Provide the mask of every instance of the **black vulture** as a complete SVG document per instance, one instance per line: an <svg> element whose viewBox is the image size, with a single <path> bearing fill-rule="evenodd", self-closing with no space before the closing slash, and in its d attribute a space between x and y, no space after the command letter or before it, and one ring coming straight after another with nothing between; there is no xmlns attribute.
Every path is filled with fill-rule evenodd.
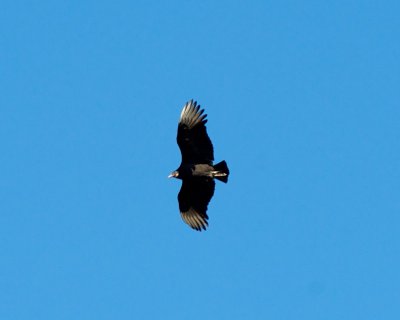
<svg viewBox="0 0 400 320"><path fill-rule="evenodd" d="M181 151L182 159L181 163L178 169L172 172L168 177L174 177L182 180L182 185L178 197L179 207L182 218L189 226L198 231L206 230L208 223L207 207L214 193L215 185L214 178L226 183L228 182L229 170L225 160L213 165L214 156L213 151L213 146L207 132L205 124L207 123L206 116L196 101L191 100L184 105L180 117L177 135L177 142Z"/></svg>

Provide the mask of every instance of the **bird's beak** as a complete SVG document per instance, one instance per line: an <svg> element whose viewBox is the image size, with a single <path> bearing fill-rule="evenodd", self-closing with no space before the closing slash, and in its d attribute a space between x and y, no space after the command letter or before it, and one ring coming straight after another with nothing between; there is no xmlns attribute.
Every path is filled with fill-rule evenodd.
<svg viewBox="0 0 400 320"><path fill-rule="evenodd" d="M177 177L178 176L178 172L176 171L172 172L168 177L169 178Z"/></svg>

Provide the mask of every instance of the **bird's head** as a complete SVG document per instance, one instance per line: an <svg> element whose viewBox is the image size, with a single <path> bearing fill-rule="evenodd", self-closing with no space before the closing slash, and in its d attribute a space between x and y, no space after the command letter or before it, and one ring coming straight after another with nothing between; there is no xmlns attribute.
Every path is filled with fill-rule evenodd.
<svg viewBox="0 0 400 320"><path fill-rule="evenodd" d="M179 173L176 169L176 171L174 171L167 177L170 178L178 178L179 177Z"/></svg>

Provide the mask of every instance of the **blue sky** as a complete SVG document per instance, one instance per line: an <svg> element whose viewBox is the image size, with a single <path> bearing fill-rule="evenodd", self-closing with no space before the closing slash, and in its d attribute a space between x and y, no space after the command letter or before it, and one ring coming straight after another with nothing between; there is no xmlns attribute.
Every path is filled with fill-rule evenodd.
<svg viewBox="0 0 400 320"><path fill-rule="evenodd" d="M400 102L400 26L398 1L133 1L2 1L0 13L0 144L2 148L0 190L0 319L400 319L400 281L400 196ZM216 161L226 159L232 172L228 185L217 183L216 193L209 207L210 227L206 232L194 232L181 221L176 197L181 183L165 177L180 164L180 153L175 141L178 117L186 100L196 99L208 112L208 131L214 143Z"/></svg>

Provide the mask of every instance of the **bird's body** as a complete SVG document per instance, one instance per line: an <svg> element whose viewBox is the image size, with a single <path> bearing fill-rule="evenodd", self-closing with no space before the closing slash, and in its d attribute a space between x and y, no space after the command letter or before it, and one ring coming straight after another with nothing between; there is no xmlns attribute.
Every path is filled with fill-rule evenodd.
<svg viewBox="0 0 400 320"><path fill-rule="evenodd" d="M214 193L215 185L214 178L226 183L229 175L229 170L225 161L213 165L214 156L212 143L208 136L205 125L207 121L204 112L197 103L190 100L184 107L181 114L178 126L177 142L180 148L182 156L182 160L181 164L177 170L171 173L170 177L174 177L182 180L182 186L178 196L179 207L183 220L194 229L200 231L205 230L208 225L207 207Z"/></svg>

